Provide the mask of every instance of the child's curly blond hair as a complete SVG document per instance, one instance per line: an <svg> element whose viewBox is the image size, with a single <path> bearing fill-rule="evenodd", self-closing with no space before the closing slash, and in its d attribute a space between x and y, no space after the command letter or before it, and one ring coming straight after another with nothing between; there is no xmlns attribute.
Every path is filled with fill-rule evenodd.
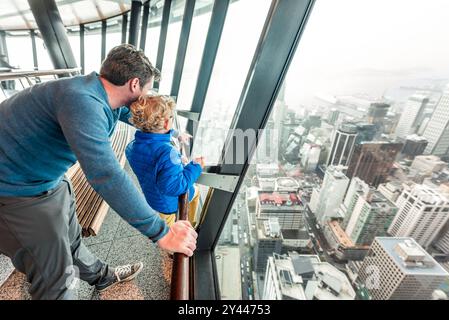
<svg viewBox="0 0 449 320"><path fill-rule="evenodd" d="M130 122L137 128L145 132L155 132L164 130L164 124L166 120L173 116L173 112L176 106L175 102L171 97L162 95L146 95L138 98L135 102L131 104L130 108L132 115Z"/></svg>

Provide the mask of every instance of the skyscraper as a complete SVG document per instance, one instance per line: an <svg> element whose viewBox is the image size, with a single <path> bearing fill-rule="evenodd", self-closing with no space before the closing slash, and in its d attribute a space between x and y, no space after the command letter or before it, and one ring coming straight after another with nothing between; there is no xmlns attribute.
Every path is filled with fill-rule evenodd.
<svg viewBox="0 0 449 320"><path fill-rule="evenodd" d="M323 224L331 217L339 217L338 209L344 198L349 182L349 180L342 171L342 167L329 166L326 171L324 178L319 194L319 200L317 201L318 205L315 214L317 221Z"/></svg>
<svg viewBox="0 0 449 320"><path fill-rule="evenodd" d="M438 239L435 243L435 247L442 251L444 255L445 254L449 254L449 221L442 229L439 236L438 235Z"/></svg>
<svg viewBox="0 0 449 320"><path fill-rule="evenodd" d="M405 185L402 193L396 202L398 208L398 212L391 225L388 231L389 234L395 237L413 237L423 248L428 248L433 242L449 218L449 199L439 191L430 187L423 185L415 184L411 186Z"/></svg>
<svg viewBox="0 0 449 320"><path fill-rule="evenodd" d="M429 143L425 151L426 154L433 154L439 156L444 156L448 154L449 148L449 86L442 95L436 106L433 114L423 134L423 135L429 142Z"/></svg>
<svg viewBox="0 0 449 320"><path fill-rule="evenodd" d="M265 272L267 264L268 257L272 256L274 252L275 253L280 254L282 249L282 237L281 228L279 224L279 220L276 218L261 219L257 218L256 221L256 239L253 253L254 253L255 272Z"/></svg>
<svg viewBox="0 0 449 320"><path fill-rule="evenodd" d="M415 134L406 137L403 148L401 151L401 155L410 159L412 159L417 156L423 154L428 144L428 142L426 138Z"/></svg>
<svg viewBox="0 0 449 320"><path fill-rule="evenodd" d="M387 199L378 191L371 188L367 193L355 193L355 205L352 212L347 212L350 217L347 225L345 231L355 245L364 246L370 246L376 236L387 236L387 230L391 223L397 212L397 207L392 202Z"/></svg>
<svg viewBox="0 0 449 320"><path fill-rule="evenodd" d="M348 169L347 174L348 178L356 177L360 178L372 186L376 187L380 184L385 182L393 165L397 155L402 148L403 144L392 142L378 141L376 142L363 142L355 147Z"/></svg>
<svg viewBox="0 0 449 320"><path fill-rule="evenodd" d="M428 96L420 94L413 94L408 100L399 120L398 124L395 131L396 136L404 139L408 136L417 132L421 123L423 119L423 114L427 104L428 104L429 100Z"/></svg>
<svg viewBox="0 0 449 320"><path fill-rule="evenodd" d="M381 124L386 116L390 107L390 105L386 103L381 103L375 102L377 103L371 103L369 108L368 111L368 122L371 124Z"/></svg>
<svg viewBox="0 0 449 320"><path fill-rule="evenodd" d="M357 134L357 129L355 125L348 123L344 123L334 132L332 140L331 150L327 161L327 165L337 165L348 166L354 147Z"/></svg>
<svg viewBox="0 0 449 320"><path fill-rule="evenodd" d="M442 268L416 241L411 238L403 238L377 237L374 241L359 271L358 280L367 290L372 299L379 300L431 300L432 294L443 282L449 278L449 273Z"/></svg>
<svg viewBox="0 0 449 320"><path fill-rule="evenodd" d="M357 177L352 178L347 191L343 202L340 207L340 211L342 216L344 217L341 225L343 229L345 229L351 217L352 212L353 212L358 199L359 195L365 195L369 192L370 188L364 181Z"/></svg>

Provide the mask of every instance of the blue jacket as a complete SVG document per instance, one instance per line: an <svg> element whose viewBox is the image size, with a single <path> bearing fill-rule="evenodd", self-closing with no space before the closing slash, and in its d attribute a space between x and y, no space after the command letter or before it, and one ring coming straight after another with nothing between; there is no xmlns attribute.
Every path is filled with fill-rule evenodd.
<svg viewBox="0 0 449 320"><path fill-rule="evenodd" d="M194 197L194 184L201 174L202 168L198 163L191 162L184 166L181 161L181 153L171 144L171 137L174 130L170 130L167 134L136 132L134 141L129 144L126 149L126 155L132 169L136 175L148 203L152 208L162 213L169 214L177 212L178 208L178 196L189 191L189 201Z"/></svg>

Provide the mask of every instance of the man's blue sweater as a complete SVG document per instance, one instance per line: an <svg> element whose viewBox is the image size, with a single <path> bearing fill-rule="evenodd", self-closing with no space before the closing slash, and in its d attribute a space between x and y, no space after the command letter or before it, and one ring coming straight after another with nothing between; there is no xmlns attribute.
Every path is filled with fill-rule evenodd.
<svg viewBox="0 0 449 320"><path fill-rule="evenodd" d="M121 168L110 144L110 139L118 119L127 122L129 117L129 109L125 107L112 110L105 90L97 74L92 73L88 75L57 80L35 85L20 92L0 104L0 197L11 197L34 196L57 186L68 169L78 160L90 184L114 210L139 231L156 242L168 232L167 226L147 203L126 173Z"/></svg>
<svg viewBox="0 0 449 320"><path fill-rule="evenodd" d="M189 200L192 200L194 193L194 184L201 174L202 168L198 163L191 162L184 166L181 160L181 155L177 149L171 144L171 136L174 130L170 130L167 134L153 133L145 133L138 130L135 135L135 140L130 143L126 149L126 155L131 167L136 175L146 198L150 206L161 213L170 214L175 213L178 209L178 196L189 191Z"/></svg>

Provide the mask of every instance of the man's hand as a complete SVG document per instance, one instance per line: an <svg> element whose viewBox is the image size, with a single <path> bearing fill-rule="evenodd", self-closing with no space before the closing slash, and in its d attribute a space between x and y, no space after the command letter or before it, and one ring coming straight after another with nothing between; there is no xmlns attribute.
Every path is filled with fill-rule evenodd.
<svg viewBox="0 0 449 320"><path fill-rule="evenodd" d="M158 246L163 249L172 253L177 252L182 253L190 257L193 255L193 252L196 248L196 240L198 235L191 225L189 221L182 220L174 223L170 228L169 232L163 237L157 241Z"/></svg>
<svg viewBox="0 0 449 320"><path fill-rule="evenodd" d="M198 157L193 160L194 163L196 163L200 164L201 168L204 169L205 165L204 157L200 156L202 157Z"/></svg>

